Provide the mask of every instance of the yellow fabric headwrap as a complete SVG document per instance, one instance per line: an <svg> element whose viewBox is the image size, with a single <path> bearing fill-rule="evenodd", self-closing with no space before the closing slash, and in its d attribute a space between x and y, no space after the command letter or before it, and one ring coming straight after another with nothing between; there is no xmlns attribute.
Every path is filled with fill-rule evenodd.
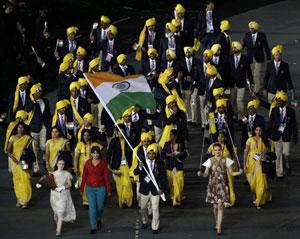
<svg viewBox="0 0 300 239"><path fill-rule="evenodd" d="M277 91L275 97L278 99L280 99L286 102L287 102L288 98L288 96L286 92L282 91L278 91L278 93Z"/></svg>
<svg viewBox="0 0 300 239"><path fill-rule="evenodd" d="M110 18L109 18L106 16L102 15L100 19L101 22L108 24L111 22Z"/></svg>
<svg viewBox="0 0 300 239"><path fill-rule="evenodd" d="M158 53L156 49L154 48L149 48L147 52L148 56L150 56L152 54L156 55L154 56L157 57L158 55Z"/></svg>
<svg viewBox="0 0 300 239"><path fill-rule="evenodd" d="M226 107L227 105L227 101L224 99L218 99L216 102L216 108L218 108L222 106Z"/></svg>
<svg viewBox="0 0 300 239"><path fill-rule="evenodd" d="M34 99L33 95L38 92L42 90L42 85L41 83L37 83L33 85L30 90L30 98L33 102L34 100ZM33 110L30 111L28 117L28 123L30 124L31 121L34 115L35 110L35 106L33 109Z"/></svg>
<svg viewBox="0 0 300 239"><path fill-rule="evenodd" d="M61 100L56 103L55 111L52 118L52 125L50 126L54 127L56 125L58 113L57 114L58 110L68 107L67 106L71 103L68 100L64 99L65 100Z"/></svg>
<svg viewBox="0 0 300 239"><path fill-rule="evenodd" d="M181 20L179 19L172 19L171 24L172 24L178 29L181 25Z"/></svg>
<svg viewBox="0 0 300 239"><path fill-rule="evenodd" d="M131 107L129 108L123 112L122 117L129 116L133 115L132 114L133 108L135 107Z"/></svg>
<svg viewBox="0 0 300 239"><path fill-rule="evenodd" d="M76 88L78 91L80 89L80 85L79 82L75 81L76 82L72 82L69 87L69 90L72 90Z"/></svg>
<svg viewBox="0 0 300 239"><path fill-rule="evenodd" d="M213 45L212 45L211 49L214 55L221 49L221 45L219 44L215 44Z"/></svg>
<svg viewBox="0 0 300 239"><path fill-rule="evenodd" d="M171 32L174 33L176 32L176 28L172 23L168 22L167 24L166 22L165 28Z"/></svg>
<svg viewBox="0 0 300 239"><path fill-rule="evenodd" d="M150 133L148 132L145 132L141 133L140 141L144 141L149 140L149 141L152 140L152 137Z"/></svg>
<svg viewBox="0 0 300 239"><path fill-rule="evenodd" d="M93 115L90 113L86 113L83 118L85 120L87 120L91 125L94 119Z"/></svg>
<svg viewBox="0 0 300 239"><path fill-rule="evenodd" d="M260 26L258 22L254 21L250 21L248 25L250 29L251 28L252 28L257 31L258 30Z"/></svg>
<svg viewBox="0 0 300 239"><path fill-rule="evenodd" d="M283 48L283 46L279 44L277 45L272 48L272 54L273 56L276 52L280 52L278 53L282 54Z"/></svg>
<svg viewBox="0 0 300 239"><path fill-rule="evenodd" d="M88 71L91 72L93 68L94 68L98 66L99 66L100 62L100 58L98 57L96 58L95 58L89 62L89 67Z"/></svg>
<svg viewBox="0 0 300 239"><path fill-rule="evenodd" d="M176 52L174 50L168 49L166 51L166 55L169 55L172 59L176 59Z"/></svg>
<svg viewBox="0 0 300 239"><path fill-rule="evenodd" d="M189 52L193 54L194 50L192 47L188 46L184 47L184 53L187 54L185 53Z"/></svg>
<svg viewBox="0 0 300 239"><path fill-rule="evenodd" d="M156 25L156 18L154 17L152 18L150 18L146 20L145 25L148 27L155 25Z"/></svg>
<svg viewBox="0 0 300 239"><path fill-rule="evenodd" d="M115 37L117 35L118 31L117 27L113 25L111 25L108 27L108 31L111 32Z"/></svg>
<svg viewBox="0 0 300 239"><path fill-rule="evenodd" d="M76 34L79 29L77 27L73 26L72 26L68 28L67 29L66 31L67 35L71 35L69 34L74 33Z"/></svg>
<svg viewBox="0 0 300 239"><path fill-rule="evenodd" d="M230 27L230 22L227 20L222 20L220 24L220 28L221 32L222 32L230 30L231 26Z"/></svg>
<svg viewBox="0 0 300 239"><path fill-rule="evenodd" d="M206 74L210 76L216 76L218 73L217 68L215 66L211 65L206 65Z"/></svg>
<svg viewBox="0 0 300 239"><path fill-rule="evenodd" d="M22 84L27 83L28 85L29 81L29 77L27 76L22 76L18 78L18 83L16 87L14 99L13 112L14 113L15 113L19 103L19 90L20 90L19 86Z"/></svg>
<svg viewBox="0 0 300 239"><path fill-rule="evenodd" d="M88 84L87 80L84 78L80 78L79 77L78 82L82 88L82 86L87 86Z"/></svg>
<svg viewBox="0 0 300 239"><path fill-rule="evenodd" d="M125 60L127 59L127 55L123 54L119 54L121 55L118 55L117 60L118 63L120 64Z"/></svg>
<svg viewBox="0 0 300 239"><path fill-rule="evenodd" d="M156 143L152 143L154 144L149 145L146 150L148 154L151 150L152 151L156 154L158 153L158 145Z"/></svg>
<svg viewBox="0 0 300 239"><path fill-rule="evenodd" d="M196 38L194 38L194 44L193 48L195 52L198 52L200 48L201 44L199 40Z"/></svg>
<svg viewBox="0 0 300 239"><path fill-rule="evenodd" d="M64 62L60 64L59 69L59 73L62 73L68 70L70 66L70 63L68 62Z"/></svg>
<svg viewBox="0 0 300 239"><path fill-rule="evenodd" d="M77 55L80 55L85 56L87 52L86 49L82 48L84 47L79 46L76 52Z"/></svg>
<svg viewBox="0 0 300 239"><path fill-rule="evenodd" d="M74 57L73 53L69 53L65 55L63 59L63 63L71 61L74 61Z"/></svg>
<svg viewBox="0 0 300 239"><path fill-rule="evenodd" d="M231 48L235 48L240 51L242 50L242 44L238 41L233 41L231 46L233 47Z"/></svg>
<svg viewBox="0 0 300 239"><path fill-rule="evenodd" d="M252 100L248 102L247 107L248 108L252 107L253 106L256 110L258 107L257 102L253 100Z"/></svg>
<svg viewBox="0 0 300 239"><path fill-rule="evenodd" d="M220 87L221 88L217 88L213 89L213 96L219 95L223 95L224 91L224 88Z"/></svg>
<svg viewBox="0 0 300 239"><path fill-rule="evenodd" d="M213 59L213 51L210 49L206 49L203 53L203 55L205 55L211 59L212 57Z"/></svg>
<svg viewBox="0 0 300 239"><path fill-rule="evenodd" d="M175 12L178 13L180 13L184 14L186 10L181 4L177 4L175 8Z"/></svg>
<svg viewBox="0 0 300 239"><path fill-rule="evenodd" d="M28 113L27 112L23 110L18 110L20 111L17 111L15 118L15 119L20 118L24 121L27 119L28 115Z"/></svg>

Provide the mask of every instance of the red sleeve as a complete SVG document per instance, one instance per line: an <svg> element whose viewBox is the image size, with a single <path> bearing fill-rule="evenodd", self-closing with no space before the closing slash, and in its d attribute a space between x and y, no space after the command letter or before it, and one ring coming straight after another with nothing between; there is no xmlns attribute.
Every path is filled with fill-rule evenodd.
<svg viewBox="0 0 300 239"><path fill-rule="evenodd" d="M109 174L107 165L105 161L102 162L104 162L103 164L104 170L103 168L104 172L104 177L106 189L108 193L111 193L111 188Z"/></svg>
<svg viewBox="0 0 300 239"><path fill-rule="evenodd" d="M84 190L86 183L88 175L88 161L87 161L84 166L82 180L80 187L80 192L82 192L83 194Z"/></svg>

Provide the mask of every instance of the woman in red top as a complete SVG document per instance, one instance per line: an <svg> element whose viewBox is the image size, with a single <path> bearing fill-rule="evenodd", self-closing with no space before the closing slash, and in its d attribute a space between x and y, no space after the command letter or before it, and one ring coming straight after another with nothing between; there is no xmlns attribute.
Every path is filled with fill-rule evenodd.
<svg viewBox="0 0 300 239"><path fill-rule="evenodd" d="M91 229L90 233L95 235L97 227L100 229L101 227L101 219L103 211L103 207L106 191L109 197L111 194L111 187L110 183L108 170L106 162L102 158L100 152L101 150L99 146L93 146L91 149L91 158L86 162L84 167L81 186L80 190L82 194L85 190L89 203L89 215L90 219Z"/></svg>

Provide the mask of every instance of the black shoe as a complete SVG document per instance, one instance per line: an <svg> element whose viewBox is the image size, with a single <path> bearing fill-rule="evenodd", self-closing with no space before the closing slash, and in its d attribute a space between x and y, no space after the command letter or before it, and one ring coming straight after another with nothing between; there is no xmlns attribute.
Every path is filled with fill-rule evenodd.
<svg viewBox="0 0 300 239"><path fill-rule="evenodd" d="M102 226L101 220L98 220L97 223L97 227L99 230L103 227Z"/></svg>
<svg viewBox="0 0 300 239"><path fill-rule="evenodd" d="M291 176L292 174L292 169L291 168L287 168L286 171L287 176Z"/></svg>
<svg viewBox="0 0 300 239"><path fill-rule="evenodd" d="M96 229L92 229L91 231L90 229L90 234L96 234L97 230Z"/></svg>
<svg viewBox="0 0 300 239"><path fill-rule="evenodd" d="M142 224L141 228L144 229L148 228L147 227L147 224L142 223Z"/></svg>
<svg viewBox="0 0 300 239"><path fill-rule="evenodd" d="M279 182L283 181L283 176L279 176L281 177L276 177L276 181Z"/></svg>
<svg viewBox="0 0 300 239"><path fill-rule="evenodd" d="M158 230L152 230L153 235L154 234L158 234Z"/></svg>

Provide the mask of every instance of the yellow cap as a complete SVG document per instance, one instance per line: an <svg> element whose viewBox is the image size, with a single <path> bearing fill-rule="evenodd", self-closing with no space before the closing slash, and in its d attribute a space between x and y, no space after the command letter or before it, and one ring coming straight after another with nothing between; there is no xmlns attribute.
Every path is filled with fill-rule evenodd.
<svg viewBox="0 0 300 239"><path fill-rule="evenodd" d="M152 140L152 135L148 132L145 132L141 133L141 135L140 140L143 141L150 140L148 141Z"/></svg>
<svg viewBox="0 0 300 239"><path fill-rule="evenodd" d="M96 58L95 58L89 62L89 72L94 68L98 66L99 66L100 62L100 58L98 57Z"/></svg>
<svg viewBox="0 0 300 239"><path fill-rule="evenodd" d="M102 15L100 19L101 22L108 24L111 22L110 18L109 18L106 16Z"/></svg>
<svg viewBox="0 0 300 239"><path fill-rule="evenodd" d="M181 20L179 19L172 19L171 24L172 24L177 28L179 28L181 25Z"/></svg>
<svg viewBox="0 0 300 239"><path fill-rule="evenodd" d="M221 88L217 88L213 89L213 96L219 95L223 95L224 91L224 88L220 87Z"/></svg>
<svg viewBox="0 0 300 239"><path fill-rule="evenodd" d="M108 28L108 31L112 33L112 34L116 36L118 32L118 30L116 26L112 25L111 24Z"/></svg>
<svg viewBox="0 0 300 239"><path fill-rule="evenodd" d="M15 115L16 120L17 118L21 118L24 122L26 120L28 116L28 112L27 112L23 110L20 110L16 112L16 117Z"/></svg>
<svg viewBox="0 0 300 239"><path fill-rule="evenodd" d="M189 51L192 55L194 51L194 49L192 47L188 46L184 47L184 52L186 55Z"/></svg>
<svg viewBox="0 0 300 239"><path fill-rule="evenodd" d="M75 33L76 34L79 29L75 26L70 26L72 27L67 28L66 32L68 36L69 35L73 33Z"/></svg>
<svg viewBox="0 0 300 239"><path fill-rule="evenodd" d="M22 76L18 78L18 85L20 85L26 83L28 84L29 82L29 77L27 76Z"/></svg>
<svg viewBox="0 0 300 239"><path fill-rule="evenodd" d="M275 97L278 99L280 99L286 102L287 102L288 98L288 96L286 92L282 91L277 91Z"/></svg>
<svg viewBox="0 0 300 239"><path fill-rule="evenodd" d="M120 64L127 59L127 55L123 54L119 54L121 55L118 55L117 60L118 63Z"/></svg>
<svg viewBox="0 0 300 239"><path fill-rule="evenodd" d="M233 41L231 45L233 49L234 48L235 48L240 51L242 50L242 44L238 41Z"/></svg>
<svg viewBox="0 0 300 239"><path fill-rule="evenodd" d="M76 82L72 82L69 87L70 90L72 90L76 88L78 91L80 89L80 85L79 82L75 81Z"/></svg>
<svg viewBox="0 0 300 239"><path fill-rule="evenodd" d="M222 106L226 107L227 105L227 101L224 99L218 99L216 102L216 108L218 108Z"/></svg>
<svg viewBox="0 0 300 239"><path fill-rule="evenodd" d="M250 21L248 25L250 29L251 28L252 28L257 31L259 29L260 25L259 26L258 22L254 21Z"/></svg>
<svg viewBox="0 0 300 239"><path fill-rule="evenodd" d="M215 44L213 45L212 45L211 49L214 55L221 49L221 45L219 44Z"/></svg>
<svg viewBox="0 0 300 239"><path fill-rule="evenodd" d="M156 55L154 56L157 57L158 55L158 53L156 49L154 48L149 48L147 52L148 56L150 56L152 54Z"/></svg>
<svg viewBox="0 0 300 239"><path fill-rule="evenodd" d="M66 100L61 100L57 102L56 105L56 110L59 110L68 106L69 102Z"/></svg>
<svg viewBox="0 0 300 239"><path fill-rule="evenodd" d="M272 48L272 55L273 55L277 52L281 54L282 54L283 46L280 44L277 45Z"/></svg>
<svg viewBox="0 0 300 239"><path fill-rule="evenodd" d="M79 55L85 56L87 52L86 53L86 49L82 48L84 47L79 46L76 52L78 56Z"/></svg>
<svg viewBox="0 0 300 239"><path fill-rule="evenodd" d="M167 105L175 101L176 101L176 96L172 95L170 95L166 97L166 105Z"/></svg>
<svg viewBox="0 0 300 239"><path fill-rule="evenodd" d="M152 151L156 154L158 153L158 145L155 143L152 144L148 146L146 151L147 151L148 154L151 150Z"/></svg>
<svg viewBox="0 0 300 239"><path fill-rule="evenodd" d="M205 55L211 59L213 56L213 51L210 49L206 49L203 53L203 55Z"/></svg>
<svg viewBox="0 0 300 239"><path fill-rule="evenodd" d="M64 72L69 69L70 65L69 62L65 62L61 63L59 67L59 72L61 72L59 73Z"/></svg>
<svg viewBox="0 0 300 239"><path fill-rule="evenodd" d="M220 28L221 32L222 32L230 30L231 26L230 27L230 22L227 20L222 20L220 24Z"/></svg>
<svg viewBox="0 0 300 239"><path fill-rule="evenodd" d="M83 118L83 120L87 120L90 124L93 122L94 118L92 114L90 113L86 113Z"/></svg>
<svg viewBox="0 0 300 239"><path fill-rule="evenodd" d="M38 92L42 90L42 84L41 83L37 83L33 85L30 90L30 94L33 95L33 94Z"/></svg>
<svg viewBox="0 0 300 239"><path fill-rule="evenodd" d="M74 61L74 55L71 53L69 53L65 55L63 59L63 63L68 62L71 60Z"/></svg>
<svg viewBox="0 0 300 239"><path fill-rule="evenodd" d="M218 74L218 72L215 66L211 65L206 65L206 74L210 76L214 76Z"/></svg>
<svg viewBox="0 0 300 239"><path fill-rule="evenodd" d="M186 10L180 3L176 5L175 10L176 13L180 13L184 14Z"/></svg>
<svg viewBox="0 0 300 239"><path fill-rule="evenodd" d="M156 18L154 17L152 18L150 18L146 20L145 25L148 27L155 25L156 25Z"/></svg>
<svg viewBox="0 0 300 239"><path fill-rule="evenodd" d="M171 32L174 33L176 32L176 28L172 23L168 22L167 24L166 22L165 28Z"/></svg>
<svg viewBox="0 0 300 239"><path fill-rule="evenodd" d="M172 59L176 59L176 52L174 50L168 49L166 51L166 55L169 55Z"/></svg>
<svg viewBox="0 0 300 239"><path fill-rule="evenodd" d="M87 80L84 78L80 78L79 77L78 82L82 88L82 86L87 86L88 84Z"/></svg>

